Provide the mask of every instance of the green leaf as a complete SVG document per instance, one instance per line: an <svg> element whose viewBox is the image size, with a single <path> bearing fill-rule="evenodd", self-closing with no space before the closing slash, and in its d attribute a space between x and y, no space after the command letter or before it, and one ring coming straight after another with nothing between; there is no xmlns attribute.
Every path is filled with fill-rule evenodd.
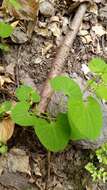
<svg viewBox="0 0 107 190"><path fill-rule="evenodd" d="M2 117L4 113L5 113L11 110L12 104L11 102L7 101L6 101L2 103L0 107L0 117Z"/></svg>
<svg viewBox="0 0 107 190"><path fill-rule="evenodd" d="M101 76L103 81L103 82L107 84L107 73L105 73Z"/></svg>
<svg viewBox="0 0 107 190"><path fill-rule="evenodd" d="M40 101L40 97L38 93L29 86L23 85L19 87L16 91L16 96L19 100L20 101L31 101L35 102L35 103Z"/></svg>
<svg viewBox="0 0 107 190"><path fill-rule="evenodd" d="M11 117L14 122L19 125L24 126L32 126L34 123L35 119L34 115L33 117L29 111L30 106L29 103L25 102L20 102L18 103L17 103L15 107L12 109L11 113Z"/></svg>
<svg viewBox="0 0 107 190"><path fill-rule="evenodd" d="M21 7L21 5L18 0L9 0L9 3L13 4L11 5L14 6L15 9L19 10Z"/></svg>
<svg viewBox="0 0 107 190"><path fill-rule="evenodd" d="M3 144L0 146L0 154L2 154L2 155L7 153L8 149L7 145Z"/></svg>
<svg viewBox="0 0 107 190"><path fill-rule="evenodd" d="M9 37L12 33L13 31L13 27L10 25L6 23L0 21L0 37L5 38Z"/></svg>
<svg viewBox="0 0 107 190"><path fill-rule="evenodd" d="M102 99L107 100L107 86L103 84L99 85L96 89L96 91L95 91L97 96Z"/></svg>
<svg viewBox="0 0 107 190"><path fill-rule="evenodd" d="M9 50L9 46L6 44L0 43L0 49L5 51L8 52Z"/></svg>
<svg viewBox="0 0 107 190"><path fill-rule="evenodd" d="M36 120L35 123L35 127L34 125L35 132L37 135L41 143L50 151L55 152L62 151L67 145L70 138L70 129L66 114L60 114L57 119L56 122L53 122L49 123L45 120L41 119Z"/></svg>
<svg viewBox="0 0 107 190"><path fill-rule="evenodd" d="M106 165L107 165L107 143L106 143L101 146L102 147L96 150L96 155L100 163L102 163Z"/></svg>
<svg viewBox="0 0 107 190"><path fill-rule="evenodd" d="M12 104L10 101L4 101L6 102L2 103L2 108L3 108L5 112L7 112L11 110Z"/></svg>
<svg viewBox="0 0 107 190"><path fill-rule="evenodd" d="M103 73L107 72L107 65L104 60L103 60L100 58L93 58L89 63L89 67L92 72L99 74L99 73Z"/></svg>
<svg viewBox="0 0 107 190"><path fill-rule="evenodd" d="M40 97L38 93L36 91L32 90L31 93L31 102L32 100L35 104L36 103L40 101Z"/></svg>
<svg viewBox="0 0 107 190"><path fill-rule="evenodd" d="M20 101L29 101L31 90L32 92L32 88L29 86L24 85L20 86L20 87L16 89L16 96L19 100Z"/></svg>
<svg viewBox="0 0 107 190"><path fill-rule="evenodd" d="M78 85L75 81L65 76L60 76L56 77L50 81L52 86L52 87L55 91L62 92L66 95L71 96L78 97L82 97L82 93L79 86Z"/></svg>
<svg viewBox="0 0 107 190"><path fill-rule="evenodd" d="M91 80L87 80L87 84L86 88L89 87L94 88L95 89L97 85L98 84L94 81L96 80L89 79Z"/></svg>
<svg viewBox="0 0 107 190"><path fill-rule="evenodd" d="M99 137L101 131L102 125L102 112L99 103L92 97L88 97L87 101L85 103L84 101L80 99L81 100L74 98L70 98L70 100L68 102L68 117L71 129L71 139L75 140L86 139L94 140L98 137Z"/></svg>

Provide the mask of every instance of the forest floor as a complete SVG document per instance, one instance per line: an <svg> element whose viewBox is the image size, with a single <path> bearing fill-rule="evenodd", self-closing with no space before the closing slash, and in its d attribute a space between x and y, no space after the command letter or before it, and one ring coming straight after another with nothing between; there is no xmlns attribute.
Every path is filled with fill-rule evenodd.
<svg viewBox="0 0 107 190"><path fill-rule="evenodd" d="M51 1L48 1L52 6L48 10L49 11L48 15L42 6L37 18L37 23L35 26L31 39L27 38L27 25L29 21L20 21L20 27L19 25L8 42L11 51L5 53L1 51L0 64L0 76L4 77L2 82L2 86L0 86L0 102L7 100L14 99L15 89L22 83L29 85L41 91L48 74L52 67L52 61L54 58L60 44L63 43L63 38L66 34L68 29L70 29L70 25L73 17L76 11L80 1L71 1L70 5L66 5L65 1L55 0ZM0 156L0 190L45 190L45 187L47 179L47 152L39 142L32 129L27 129L16 126L13 136L8 142L9 150L7 154ZM84 81L88 79L86 73L89 60L94 57L101 57L105 60L107 60L107 2L103 0L95 0L93 4L87 9L78 33L75 39L73 46L70 50L69 55L65 62L63 73L67 73L71 77L77 78ZM71 144L66 149L66 150L60 153L52 153L50 165L51 169L49 186L49 190L107 190L107 184L97 183L93 183L90 176L84 168L91 158L90 155L94 152L91 150L83 150Z"/></svg>

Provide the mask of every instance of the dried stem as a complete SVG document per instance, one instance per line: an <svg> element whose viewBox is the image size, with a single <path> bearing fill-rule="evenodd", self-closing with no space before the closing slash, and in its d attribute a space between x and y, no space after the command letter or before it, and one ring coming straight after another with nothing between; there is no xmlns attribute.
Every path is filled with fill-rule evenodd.
<svg viewBox="0 0 107 190"><path fill-rule="evenodd" d="M75 14L74 18L70 27L70 29L64 39L62 44L57 52L55 59L53 60L52 69L47 78L46 82L45 82L43 90L41 94L41 100L38 107L39 113L40 114L45 112L47 108L49 102L52 94L53 92L49 82L49 80L61 74L62 70L64 66L65 61L69 54L69 52L72 46L74 41L77 34L82 21L82 20L87 8L87 4L85 3L84 3L79 6L79 7L76 14ZM48 187L50 180L50 166L51 152L48 151L48 172L47 181L45 189L46 190L48 189Z"/></svg>
<svg viewBox="0 0 107 190"><path fill-rule="evenodd" d="M42 90L41 96L41 100L38 108L39 112L40 113L44 113L46 109L50 99L53 92L49 82L49 80L61 74L62 70L64 66L65 61L69 54L69 52L73 44L75 38L77 34L82 21L82 20L87 8L87 4L85 3L84 3L80 5L77 11L77 12L74 17L71 25L71 29L68 32L63 41L63 42L60 47L58 51L54 60L53 59L52 69L48 76L48 77L44 85L43 92Z"/></svg>

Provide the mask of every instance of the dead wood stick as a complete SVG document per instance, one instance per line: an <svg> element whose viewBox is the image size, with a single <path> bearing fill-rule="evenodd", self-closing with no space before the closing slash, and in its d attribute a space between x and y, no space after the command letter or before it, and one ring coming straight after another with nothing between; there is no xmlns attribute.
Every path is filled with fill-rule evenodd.
<svg viewBox="0 0 107 190"><path fill-rule="evenodd" d="M86 11L87 7L87 5L88 4L84 3L80 5L70 27L71 29L67 34L57 53L55 59L53 60L52 69L50 73L49 74L44 86L43 90L41 94L41 100L38 107L39 114L44 113L46 110L50 99L53 92L53 91L50 85L49 80L59 75L62 71L65 61L69 54L70 48L72 47L73 43L78 31L84 15ZM48 151L48 173L47 182L45 188L45 190L49 189L48 188L49 183L50 179L50 162L51 152Z"/></svg>
<svg viewBox="0 0 107 190"><path fill-rule="evenodd" d="M68 31L67 35L66 35L64 40L59 49L54 60L53 59L52 69L49 74L47 79L44 85L43 92L42 90L41 96L41 100L38 107L39 113L44 113L47 108L49 101L53 92L49 82L49 80L61 74L64 64L65 61L69 54L69 52L72 46L79 29L80 26L84 15L86 11L87 7L87 3L84 3L80 5L77 11L77 12L74 17L70 28L72 29Z"/></svg>

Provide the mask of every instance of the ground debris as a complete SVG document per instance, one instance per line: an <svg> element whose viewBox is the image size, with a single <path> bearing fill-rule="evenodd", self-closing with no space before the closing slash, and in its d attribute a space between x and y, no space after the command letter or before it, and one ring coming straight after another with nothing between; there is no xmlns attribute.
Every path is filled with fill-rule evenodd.
<svg viewBox="0 0 107 190"><path fill-rule="evenodd" d="M27 156L25 151L24 151L20 149L14 148L9 152L7 161L8 163L8 168L10 172L16 173L17 171L23 173L25 173L31 175L31 174L30 170L31 171L29 163L29 156Z"/></svg>
<svg viewBox="0 0 107 190"><path fill-rule="evenodd" d="M29 21L33 19L28 16L24 15L23 19L7 16L5 20L14 23L17 19L18 23L14 32L19 31L15 35L14 40L9 39L10 47L10 51L6 53L1 53L3 54L0 58L0 76L3 77L5 76L12 80L12 83L3 83L3 88L6 92L0 91L0 102L7 99L7 91L14 93L17 85L13 83L16 74L19 80L18 85L23 84L29 85L40 90L41 91L43 87L43 83L46 79L48 74L51 69L53 60L65 35L70 27L72 19L77 8L84 0L67 0L67 4L65 0L60 1L58 0L41 0L45 5L45 13L41 12L39 7L36 13L36 19L33 34L30 41L27 32ZM47 177L46 160L46 152L38 141L32 130L22 129L18 126L13 138L9 142L10 151L4 156L0 156L0 190L44 190ZM89 2L88 10L85 15L81 26L72 48L64 66L63 73L67 73L72 78L78 82L82 89L86 80L90 78L88 74L88 61L93 57L103 57L106 61L107 57L107 33L106 29L107 23L107 2L104 0L93 0L91 5ZM84 167L89 161L89 154L92 150L82 150L83 147L88 148L95 148L98 143L102 143L102 138L96 142L91 142L83 141L70 144L66 150L62 153L52 154L50 183L49 190L84 190L82 189L91 190L100 190L98 189L107 190L107 184L93 184ZM52 114L57 115L57 113L66 109L66 104L67 98L63 95L54 94L48 108L48 109ZM46 15L46 1L51 6L52 10L49 14L51 15ZM15 73L15 67L18 66L18 72ZM0 16L3 17L2 11L0 9ZM65 101L65 104L62 103L61 98ZM106 129L104 132L104 137L106 134ZM8 98L12 98L12 94ZM107 118L106 113L104 118ZM59 101L59 107L57 106Z"/></svg>
<svg viewBox="0 0 107 190"><path fill-rule="evenodd" d="M55 11L54 8L53 3L50 2L52 1L49 1L45 0L41 2L40 5L39 9L41 14L47 17L53 16Z"/></svg>

